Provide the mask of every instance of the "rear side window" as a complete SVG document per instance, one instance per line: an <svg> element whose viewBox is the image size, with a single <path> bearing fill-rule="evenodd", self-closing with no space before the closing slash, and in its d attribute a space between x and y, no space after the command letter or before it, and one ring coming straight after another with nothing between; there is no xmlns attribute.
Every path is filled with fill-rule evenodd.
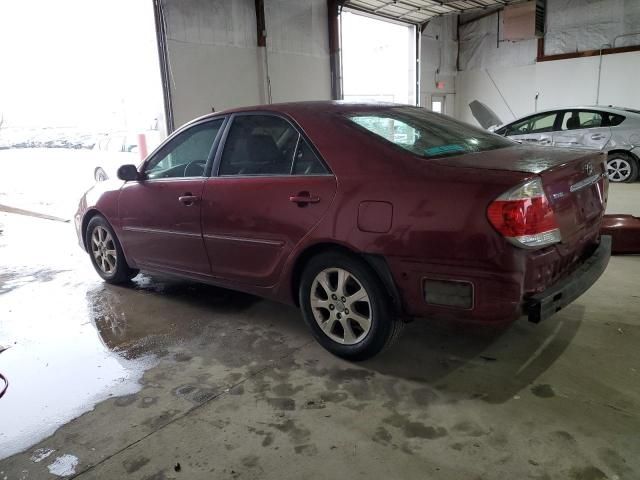
<svg viewBox="0 0 640 480"><path fill-rule="evenodd" d="M303 137L300 138L294 160L294 164L292 172L295 175L316 175L328 173L323 163L319 159Z"/></svg>
<svg viewBox="0 0 640 480"><path fill-rule="evenodd" d="M219 171L219 175L288 175L291 171L295 149L297 145L299 134L287 121L280 117L268 115L242 115L234 118L224 146Z"/></svg>
<svg viewBox="0 0 640 480"><path fill-rule="evenodd" d="M257 175L303 175L326 174L327 170L322 162L316 155L304 138L290 123L281 117L270 115L242 115L234 118L224 146L218 175L226 176L233 175L250 176Z"/></svg>
<svg viewBox="0 0 640 480"><path fill-rule="evenodd" d="M617 126L621 124L625 119L626 118L625 116L616 114L610 113L608 115L608 125L611 126Z"/></svg>
<svg viewBox="0 0 640 480"><path fill-rule="evenodd" d="M429 158L457 155L512 146L513 142L499 136L457 121L443 115L433 113L417 107L399 107L381 110L347 114L349 120L375 135L417 155Z"/></svg>
<svg viewBox="0 0 640 480"><path fill-rule="evenodd" d="M569 130L593 128L601 127L603 124L603 117L602 113L593 111L574 111L565 112L563 118L561 125L561 130Z"/></svg>

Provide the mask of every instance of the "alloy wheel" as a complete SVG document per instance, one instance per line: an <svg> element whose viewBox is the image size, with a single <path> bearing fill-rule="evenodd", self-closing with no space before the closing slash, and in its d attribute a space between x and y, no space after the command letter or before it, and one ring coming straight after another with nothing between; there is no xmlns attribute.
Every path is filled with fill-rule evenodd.
<svg viewBox="0 0 640 480"><path fill-rule="evenodd" d="M117 265L117 252L114 241L108 230L101 226L97 226L92 232L91 241L91 250L97 265L103 273L110 275L114 273Z"/></svg>
<svg viewBox="0 0 640 480"><path fill-rule="evenodd" d="M372 308L368 293L360 281L350 272L341 268L328 268L318 273L313 281L310 294L310 302L315 320L323 332L335 342L346 345L353 345L363 340L370 331L372 322Z"/></svg>
<svg viewBox="0 0 640 480"><path fill-rule="evenodd" d="M631 165L628 160L623 159L619 158L614 158L607 163L607 174L610 180L614 182L623 182L627 180L631 175L632 169Z"/></svg>

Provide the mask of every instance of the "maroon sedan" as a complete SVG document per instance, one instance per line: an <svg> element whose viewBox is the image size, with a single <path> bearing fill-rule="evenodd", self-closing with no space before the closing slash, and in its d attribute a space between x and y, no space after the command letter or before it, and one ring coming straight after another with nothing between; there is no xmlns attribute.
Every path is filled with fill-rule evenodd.
<svg viewBox="0 0 640 480"><path fill-rule="evenodd" d="M100 277L110 283L126 282L141 270L177 276L239 290L299 306L314 335L325 348L342 357L357 359L371 357L392 341L407 318L447 316L489 324L510 321L524 314L535 323L554 314L588 289L606 268L610 254L610 238L598 235L607 197L605 154L565 149L557 150L525 146L420 108L395 105L306 102L237 109L201 117L178 130L139 166L121 166L117 180L97 184L83 197L75 219L78 235Z"/></svg>

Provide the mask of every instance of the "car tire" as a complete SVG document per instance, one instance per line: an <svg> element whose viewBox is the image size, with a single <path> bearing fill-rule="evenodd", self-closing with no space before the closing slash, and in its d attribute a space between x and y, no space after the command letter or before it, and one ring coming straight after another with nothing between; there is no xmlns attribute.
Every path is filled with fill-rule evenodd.
<svg viewBox="0 0 640 480"><path fill-rule="evenodd" d="M628 183L635 182L638 177L638 162L631 155L619 152L608 155L607 164L607 174L610 181L617 183Z"/></svg>
<svg viewBox="0 0 640 480"><path fill-rule="evenodd" d="M93 266L102 279L111 284L121 284L129 281L138 274L138 270L130 268L126 261L121 245L112 228L104 217L96 215L89 222L86 231L86 246Z"/></svg>
<svg viewBox="0 0 640 480"><path fill-rule="evenodd" d="M96 182L100 182L108 180L108 176L104 169L101 167L97 167L94 172L94 178Z"/></svg>
<svg viewBox="0 0 640 480"><path fill-rule="evenodd" d="M327 252L311 258L303 271L299 287L299 302L305 320L318 342L326 349L337 356L354 361L364 360L374 356L393 343L399 336L404 323L393 311L391 300L382 283L373 270L362 259L339 252Z"/></svg>

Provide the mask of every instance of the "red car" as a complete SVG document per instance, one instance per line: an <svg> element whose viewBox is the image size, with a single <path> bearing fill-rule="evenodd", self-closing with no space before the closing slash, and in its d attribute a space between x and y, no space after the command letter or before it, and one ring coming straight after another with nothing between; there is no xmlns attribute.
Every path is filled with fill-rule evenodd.
<svg viewBox="0 0 640 480"><path fill-rule="evenodd" d="M79 239L101 278L113 284L128 281L140 270L169 274L243 291L299 306L316 339L328 350L347 359L364 359L377 353L394 338L407 318L447 316L489 324L510 321L524 314L535 323L554 314L588 289L606 268L610 254L610 237L599 235L608 190L604 154L574 150L528 147L421 108L395 105L306 102L237 109L201 117L178 130L139 166L121 166L117 180L98 183L83 197L75 219Z"/></svg>

